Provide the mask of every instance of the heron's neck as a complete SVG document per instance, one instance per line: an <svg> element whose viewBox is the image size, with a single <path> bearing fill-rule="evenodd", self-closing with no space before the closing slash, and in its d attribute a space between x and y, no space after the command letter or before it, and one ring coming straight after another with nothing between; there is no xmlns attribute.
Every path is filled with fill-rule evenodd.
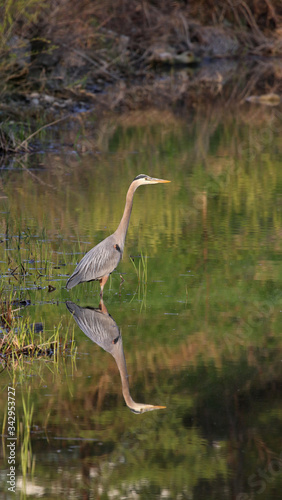
<svg viewBox="0 0 282 500"><path fill-rule="evenodd" d="M118 227L116 231L115 230L115 234L118 240L118 243L122 251L123 251L126 236L130 219L133 204L133 200L134 194L138 186L138 185L132 183L129 188L126 197L126 201L124 210L122 218Z"/></svg>

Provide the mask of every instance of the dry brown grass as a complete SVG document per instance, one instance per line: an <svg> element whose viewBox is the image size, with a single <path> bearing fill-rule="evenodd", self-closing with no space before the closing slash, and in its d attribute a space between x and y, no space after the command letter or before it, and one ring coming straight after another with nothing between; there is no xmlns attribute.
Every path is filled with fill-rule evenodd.
<svg viewBox="0 0 282 500"><path fill-rule="evenodd" d="M156 42L165 42L180 49L191 49L201 44L203 35L203 28L207 26L223 26L228 22L234 33L242 41L245 46L247 41L250 49L257 48L267 42L267 36L271 43L280 42L280 35L282 24L282 3L277 0L231 0L219 2L215 0L193 0L189 2L179 2L159 0L152 2L147 1L140 2L136 0L121 0L113 7L111 2L105 2L104 7L107 12L114 11L114 15L107 24L118 33L122 33L130 37L133 47L145 50Z"/></svg>
<svg viewBox="0 0 282 500"><path fill-rule="evenodd" d="M282 55L282 3L277 0L231 0L225 1L205 0L185 2L158 0L151 1L127 0L112 1L68 0L53 0L39 3L32 18L25 17L16 11L0 41L1 75L0 93L5 96L10 95L12 90L20 91L22 98L29 97L32 90L42 93L52 94L64 99L84 101L113 110L133 110L155 105L162 107L178 104L191 107L221 96L230 79L229 70L217 71L213 75L201 73L195 77L186 70L160 80L156 67L154 55L157 50L172 51L176 56L189 53L195 64L204 57L229 59L248 55L265 56ZM229 97L243 99L252 92L282 91L281 69L270 63L260 65L260 69L246 70L246 91L239 85ZM14 0L15 5L23 0Z"/></svg>

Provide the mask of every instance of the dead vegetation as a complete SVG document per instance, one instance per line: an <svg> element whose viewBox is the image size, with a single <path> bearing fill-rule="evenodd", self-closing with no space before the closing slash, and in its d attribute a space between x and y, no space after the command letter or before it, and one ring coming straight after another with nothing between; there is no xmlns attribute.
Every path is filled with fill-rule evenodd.
<svg viewBox="0 0 282 500"><path fill-rule="evenodd" d="M0 372L7 368L15 369L21 367L23 362L29 363L33 360L43 358L57 361L58 357L72 352L72 340L62 339L59 335L58 331L48 338L43 338L43 323L37 323L31 324L19 315L19 311L30 304L29 301L13 299L10 298L0 302L0 365L2 368Z"/></svg>
<svg viewBox="0 0 282 500"><path fill-rule="evenodd" d="M0 12L4 20L0 40L0 94L2 98L0 110L7 117L16 108L18 113L25 113L28 108L35 119L42 111L51 119L54 115L91 109L132 110L153 105L164 108L170 106L196 106L215 98L242 99L256 93L282 93L282 64L279 58L282 54L282 3L278 0L228 0L222 3L215 0L169 1L165 0L143 1L135 0L103 1L80 0L76 2L69 0L54 0L48 2L33 0L23 9L22 0L0 0ZM240 83L237 69L240 68Z"/></svg>

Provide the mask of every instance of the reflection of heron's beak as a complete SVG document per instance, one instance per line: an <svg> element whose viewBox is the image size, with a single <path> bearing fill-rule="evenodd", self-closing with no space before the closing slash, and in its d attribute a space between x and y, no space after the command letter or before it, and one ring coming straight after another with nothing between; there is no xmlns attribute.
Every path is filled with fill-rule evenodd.
<svg viewBox="0 0 282 500"><path fill-rule="evenodd" d="M161 409L165 409L167 407L165 406L157 406L148 404L144 404L136 403L132 400L131 399L131 403L126 403L127 405L133 413L140 414L150 411Z"/></svg>

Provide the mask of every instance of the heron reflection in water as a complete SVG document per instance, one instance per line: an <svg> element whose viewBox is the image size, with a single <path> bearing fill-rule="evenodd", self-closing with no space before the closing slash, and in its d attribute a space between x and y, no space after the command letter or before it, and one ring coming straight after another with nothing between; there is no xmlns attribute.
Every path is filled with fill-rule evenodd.
<svg viewBox="0 0 282 500"><path fill-rule="evenodd" d="M132 209L134 193L139 186L171 182L163 179L153 178L144 174L140 174L131 183L127 193L125 206L123 215L119 225L116 231L102 241L89 251L86 254L79 263L75 270L66 283L66 288L69 290L80 283L95 280L100 282L100 295L102 298L104 287L110 275L115 269L121 260L123 252Z"/></svg>
<svg viewBox="0 0 282 500"><path fill-rule="evenodd" d="M125 402L128 407L132 412L140 414L149 411L167 408L164 406L156 406L148 404L136 403L132 398L130 393L126 363L123 349L122 336L116 323L107 310L102 300L100 300L99 308L81 307L70 301L66 301L66 305L79 327L90 339L112 355L116 361L120 374L122 386L122 391Z"/></svg>

